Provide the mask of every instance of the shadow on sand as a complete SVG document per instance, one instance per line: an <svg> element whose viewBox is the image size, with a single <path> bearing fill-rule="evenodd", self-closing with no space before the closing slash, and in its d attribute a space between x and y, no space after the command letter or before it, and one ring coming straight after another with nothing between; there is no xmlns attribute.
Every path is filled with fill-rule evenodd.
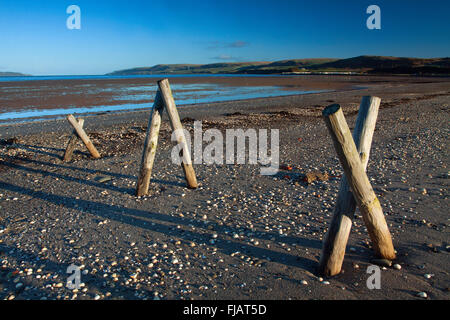
<svg viewBox="0 0 450 320"><path fill-rule="evenodd" d="M223 225L219 225L213 222L206 223L198 220L171 216L160 213L129 208L80 199L73 197L51 194L41 191L36 191L4 182L0 182L0 189L18 193L55 204L55 205L92 214L102 218L114 220L120 223L124 223L139 229L160 233L170 237L175 237L200 244L209 242L212 236L208 233L203 234L187 230L179 230L172 225L162 224L164 222L176 225L181 225L188 226L193 225L199 228L207 229L207 225L212 225L214 229L220 234L226 230L238 233L238 230L233 230L233 227ZM300 257L234 241L218 239L213 245L223 253L229 255L234 252L238 251L247 253L255 258L262 259L270 258L273 262L304 269L310 272L314 272L317 262L304 257ZM295 237L281 237L273 233L265 233L259 238L266 239L271 239L275 238L275 241L286 243L294 243L306 248L321 248L321 241Z"/></svg>

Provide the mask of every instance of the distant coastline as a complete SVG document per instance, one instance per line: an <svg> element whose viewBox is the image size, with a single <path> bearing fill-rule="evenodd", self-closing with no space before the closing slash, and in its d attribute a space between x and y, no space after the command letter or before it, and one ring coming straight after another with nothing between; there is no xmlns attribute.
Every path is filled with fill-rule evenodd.
<svg viewBox="0 0 450 320"><path fill-rule="evenodd" d="M284 60L272 62L238 62L203 64L160 64L149 67L141 67L115 71L107 74L109 76L132 75L184 74L297 74L372 74L395 75L401 74L408 75L450 75L450 58L415 58L372 56L360 56L346 59L323 58L319 59L298 59Z"/></svg>
<svg viewBox="0 0 450 320"><path fill-rule="evenodd" d="M388 75L431 76L450 76L450 57L436 58L421 58L378 56L360 56L342 59L330 58L292 59L270 62L266 61L248 62L229 62L205 64L159 64L148 67L138 67L114 71L106 74L79 76L82 77L109 76L134 76L171 75L175 76L182 75L215 75L219 76L224 75L335 75ZM21 77L34 77L33 75L16 72L0 72L0 77L6 78ZM52 77L65 77L69 75L60 75ZM42 78L51 76L38 76Z"/></svg>
<svg viewBox="0 0 450 320"><path fill-rule="evenodd" d="M32 75L26 74L15 72L0 72L0 77L27 77Z"/></svg>

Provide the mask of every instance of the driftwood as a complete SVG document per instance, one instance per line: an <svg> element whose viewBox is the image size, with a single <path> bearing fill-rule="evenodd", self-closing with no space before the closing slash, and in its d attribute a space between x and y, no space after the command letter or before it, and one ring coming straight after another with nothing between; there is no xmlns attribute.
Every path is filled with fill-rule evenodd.
<svg viewBox="0 0 450 320"><path fill-rule="evenodd" d="M356 202L350 189L346 176L344 175L341 181L340 187L332 220L324 241L321 259L319 265L319 273L328 276L333 276L340 273L345 254L346 247L352 223L352 219L356 208ZM361 102L355 127L353 133L353 139L359 153L364 170L366 170L369 158L370 150L380 103L380 98L376 97L364 96Z"/></svg>
<svg viewBox="0 0 450 320"><path fill-rule="evenodd" d="M74 130L72 135L68 143L64 154L63 161L66 162L70 162L72 159L73 153L76 146L78 140L78 136L75 130ZM78 123L80 126L82 128L84 124L84 119L80 119L79 118Z"/></svg>
<svg viewBox="0 0 450 320"><path fill-rule="evenodd" d="M141 163L136 192L136 196L142 196L147 194L149 187L157 146L162 114L163 110L166 109L168 113L171 127L174 132L178 144L182 146L182 166L188 187L194 189L198 187L198 185L188 149L186 140L182 126L169 83L168 78L158 81L159 88L157 92L149 120Z"/></svg>
<svg viewBox="0 0 450 320"><path fill-rule="evenodd" d="M182 167L184 172L188 187L194 189L198 187L195 173L193 168L191 158L188 149L186 140L181 122L176 107L175 103L169 83L168 79L165 79L158 81L159 90L160 90L162 99L167 110L172 129L175 134L177 143L182 146Z"/></svg>
<svg viewBox="0 0 450 320"><path fill-rule="evenodd" d="M361 212L376 254L378 257L391 260L395 258L395 253L390 233L380 204L374 192L366 173L343 113L339 105L335 104L324 109L323 116L333 141L334 146L346 176L347 181L358 206Z"/></svg>
<svg viewBox="0 0 450 320"><path fill-rule="evenodd" d="M83 142L89 151L91 155L94 159L96 159L100 158L100 154L99 153L82 127L77 121L73 115L68 115L67 118L69 122L75 130L78 136Z"/></svg>
<svg viewBox="0 0 450 320"><path fill-rule="evenodd" d="M164 109L164 105L161 99L160 92L158 89L155 99L149 120L147 130L146 141L145 139L144 147L137 186L136 192L136 196L142 196L148 193L152 170L156 153L159 131L160 131L161 119L162 113Z"/></svg>

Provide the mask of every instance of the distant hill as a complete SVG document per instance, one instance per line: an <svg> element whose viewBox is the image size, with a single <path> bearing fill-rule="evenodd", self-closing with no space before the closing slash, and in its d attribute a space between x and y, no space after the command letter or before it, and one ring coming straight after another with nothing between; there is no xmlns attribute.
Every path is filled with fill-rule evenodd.
<svg viewBox="0 0 450 320"><path fill-rule="evenodd" d="M256 66L268 64L268 62L246 62L244 63L223 63L203 64L205 65L197 64L160 64L150 67L133 68L131 69L121 70L110 73L107 75L138 75L161 74L192 74L211 73L235 73L239 71L239 69L252 66Z"/></svg>
<svg viewBox="0 0 450 320"><path fill-rule="evenodd" d="M392 57L380 56L360 56L352 58L342 59L325 58L315 59L294 59L271 62L240 62L205 64L163 64L147 67L135 68L117 71L107 74L110 75L138 75L161 74L266 74L299 73L350 72L369 74L441 74L450 75L450 58L432 58L428 59L420 58Z"/></svg>
<svg viewBox="0 0 450 320"><path fill-rule="evenodd" d="M9 77L24 76L28 76L30 75L14 72L0 72L0 77Z"/></svg>
<svg viewBox="0 0 450 320"><path fill-rule="evenodd" d="M321 59L317 58L318 59L297 59L283 60L260 65L254 66L249 66L242 68L240 68L239 73L246 73L250 74L255 73L276 73L291 72L306 71L314 66L329 62L333 62L339 59L333 59L325 58Z"/></svg>
<svg viewBox="0 0 450 320"><path fill-rule="evenodd" d="M418 58L394 57L375 56L361 56L352 58L337 60L332 62L328 62L320 65L315 65L311 67L312 71L316 69L337 71L341 70L362 72L366 73L407 74L430 73L450 74L450 58L432 58L428 59Z"/></svg>

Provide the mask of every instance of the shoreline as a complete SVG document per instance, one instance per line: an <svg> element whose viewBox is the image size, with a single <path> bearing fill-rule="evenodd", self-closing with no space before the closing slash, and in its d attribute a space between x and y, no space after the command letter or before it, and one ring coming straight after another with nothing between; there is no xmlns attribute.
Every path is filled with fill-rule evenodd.
<svg viewBox="0 0 450 320"><path fill-rule="evenodd" d="M35 116L31 117L27 116L15 118L10 118L0 119L0 126L5 125L25 124L30 123L46 121L52 121L65 119L68 114L72 114L78 117L85 117L108 114L112 115L116 114L132 112L141 112L145 110L149 110L153 107L153 102L150 102L150 106L142 107L140 106L115 110L98 110L94 111L97 107L92 107L69 109L45 109L41 110L49 112L54 111L62 112L54 115ZM312 90L299 94L292 94L278 95L263 97L241 99L240 98L220 101L203 102L199 103L176 104L178 108L192 107L193 106L212 105L220 103L241 102L246 102L251 103L252 100L274 98L288 97L312 94L318 94L326 92L334 92L334 90L326 90L316 91ZM106 109L115 107L120 108L123 106L128 106L128 104L121 105L101 106ZM17 113L25 112L33 112L37 109L33 109L28 111L17 111ZM76 112L84 109L92 109L92 111L80 112ZM360 90L364 88L355 88L352 90ZM65 112L62 110L69 110L72 112ZM10 113L16 113L15 111Z"/></svg>
<svg viewBox="0 0 450 320"><path fill-rule="evenodd" d="M4 113L13 112L25 112L29 110L45 110L86 108L106 106L132 105L148 103L152 103L158 77L154 78L99 79L42 80L19 82L0 82L0 112ZM343 91L358 87L369 87L381 85L415 84L426 83L450 83L450 78L433 78L419 77L413 78L373 76L360 76L356 78L352 76L261 76L219 77L178 77L170 78L170 83L174 86L186 86L199 85L199 88L176 89L178 93L191 92L182 99L201 99L202 94L208 94L220 95L220 91L231 87L236 88L265 88L275 88L287 94L291 91L332 90ZM202 85L214 85L219 88L210 88L201 89ZM201 93L199 98L195 92ZM242 93L236 92L237 96Z"/></svg>
<svg viewBox="0 0 450 320"><path fill-rule="evenodd" d="M449 87L450 81L434 81L422 83L423 79L418 83L390 83L372 84L362 88L350 88L326 92L263 98L258 98L209 103L192 104L180 106L178 110L181 118L205 119L223 117L227 114L238 112L246 114L285 111L308 115L312 114L319 115L319 109L333 103L340 103L345 111L350 111L359 106L359 98L365 95L374 95L382 98L381 108L402 99L403 95L417 95L424 94L430 91L442 94L450 92ZM102 112L91 114L80 114L75 116L87 119L86 127L93 130L105 128L130 122L146 125L152 103L149 107L136 110L125 110L118 112ZM37 134L41 132L64 132L71 128L63 117L62 119L45 119L35 122L7 123L0 123L0 138L9 138L19 135ZM168 116L164 113L163 118Z"/></svg>

